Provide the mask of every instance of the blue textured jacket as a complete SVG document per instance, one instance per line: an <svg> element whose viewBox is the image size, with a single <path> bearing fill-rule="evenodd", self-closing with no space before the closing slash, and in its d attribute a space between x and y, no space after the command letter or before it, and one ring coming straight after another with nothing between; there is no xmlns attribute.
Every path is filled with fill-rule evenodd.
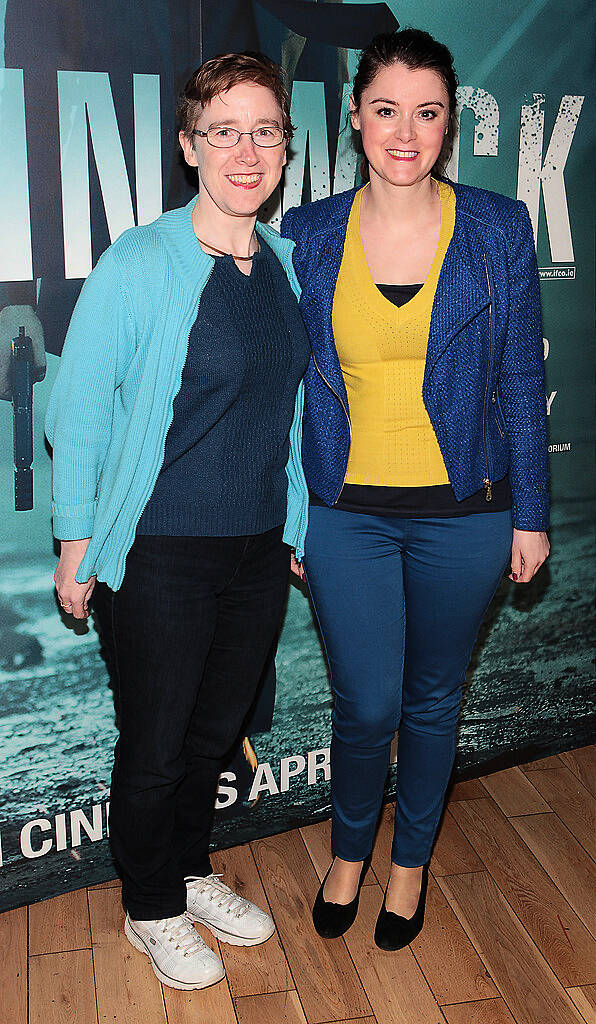
<svg viewBox="0 0 596 1024"><path fill-rule="evenodd" d="M457 501L485 487L488 497L492 483L509 472L513 497L513 525L520 529L539 531L548 528L548 471L543 346L538 272L530 218L524 204L491 192L451 182L456 196L455 229L441 269L432 311L422 393ZM336 503L345 478L351 439L348 399L333 336L331 306L342 257L348 219L356 189L287 211L282 222L282 234L295 241L293 261L302 290L300 307L310 337L313 355L306 375L302 454L307 484L328 506Z"/></svg>

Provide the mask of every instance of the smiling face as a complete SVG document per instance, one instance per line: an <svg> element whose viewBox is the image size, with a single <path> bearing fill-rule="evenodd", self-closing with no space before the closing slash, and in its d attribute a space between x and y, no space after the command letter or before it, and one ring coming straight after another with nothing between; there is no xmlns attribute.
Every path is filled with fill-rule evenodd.
<svg viewBox="0 0 596 1024"><path fill-rule="evenodd" d="M199 197L202 204L212 204L219 212L235 217L253 216L279 183L282 169L286 162L286 140L276 147L268 148L256 146L249 135L242 135L237 144L231 148L219 149L208 143L206 138L193 135L189 137L180 131L179 138L186 161L191 166L197 167L199 180ZM239 84L216 96L201 110L194 126L201 131L216 127L223 129L234 128L242 133L269 126L283 127L282 112L274 94L264 86L248 82Z"/></svg>
<svg viewBox="0 0 596 1024"><path fill-rule="evenodd" d="M442 148L449 120L449 99L446 87L438 73L427 69L411 70L398 62L379 71L368 88L363 91L358 110L351 102L351 119L353 127L361 132L363 148L369 163L371 184L376 178L398 186L414 185L429 176Z"/></svg>

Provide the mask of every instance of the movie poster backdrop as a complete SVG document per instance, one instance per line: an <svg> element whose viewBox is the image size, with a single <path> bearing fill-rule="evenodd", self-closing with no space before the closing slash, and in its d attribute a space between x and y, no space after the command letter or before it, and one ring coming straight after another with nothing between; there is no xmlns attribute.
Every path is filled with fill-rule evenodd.
<svg viewBox="0 0 596 1024"><path fill-rule="evenodd" d="M387 4L326 0L161 0L124 4L114 0L0 0L0 782L0 911L115 876L108 845L110 768L116 732L112 694L95 627L61 614L52 587L57 555L50 523L51 461L42 426L69 319L83 281L103 250L127 227L148 222L191 197L195 188L177 149L174 100L192 70L204 59L222 51L260 48L284 66L292 86L292 119L297 127L284 180L262 216L278 227L282 209L352 187L358 179L357 159L345 126L349 88L359 50L376 31L407 25L425 28L452 48L460 78L461 128L449 170L452 178L524 199L532 217L541 277L553 511L551 560L530 586L517 588L502 581L473 654L462 715L455 778L463 779L588 743L594 739L594 697L591 634L593 607L594 436L593 67L593 12L590 0L505 0L497 5L473 5L467 0L391 0ZM292 584L275 664L270 666L237 750L221 778L213 846L222 848L329 816L330 689L321 646L306 593ZM386 793L394 791L395 768L391 770Z"/></svg>

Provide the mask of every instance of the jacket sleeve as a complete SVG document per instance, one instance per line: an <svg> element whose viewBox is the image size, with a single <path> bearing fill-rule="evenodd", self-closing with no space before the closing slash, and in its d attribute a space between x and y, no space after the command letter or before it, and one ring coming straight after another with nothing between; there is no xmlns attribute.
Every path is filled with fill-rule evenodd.
<svg viewBox="0 0 596 1024"><path fill-rule="evenodd" d="M290 208L283 215L280 227L280 233L282 237L288 238L295 242L296 240L294 229L294 218L295 208Z"/></svg>
<svg viewBox="0 0 596 1024"><path fill-rule="evenodd" d="M54 536L63 540L88 538L92 535L98 485L110 438L118 373L118 353L131 321L125 299L120 270L111 251L107 249L84 283L68 329L58 372L50 397L45 422L45 433L53 449L53 492L52 511Z"/></svg>
<svg viewBox="0 0 596 1024"><path fill-rule="evenodd" d="M311 266L311 248L312 234L308 226L308 214L312 207L311 203L304 206L290 208L283 216L280 227L280 234L294 242L294 246L292 254L292 261L301 289L308 280Z"/></svg>
<svg viewBox="0 0 596 1024"><path fill-rule="evenodd" d="M548 450L542 326L538 269L531 223L525 203L518 202L518 214L507 242L508 271L510 295L508 323L499 376L499 390L510 446L510 478L513 497L513 526L519 529L534 531L547 530L549 522L548 474Z"/></svg>

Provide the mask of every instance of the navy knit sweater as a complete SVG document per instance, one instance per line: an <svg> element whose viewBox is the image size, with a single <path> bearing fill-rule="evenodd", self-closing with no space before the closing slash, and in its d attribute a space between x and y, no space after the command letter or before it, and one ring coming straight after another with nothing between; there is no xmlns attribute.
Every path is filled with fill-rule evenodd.
<svg viewBox="0 0 596 1024"><path fill-rule="evenodd" d="M166 440L164 461L153 492L138 525L136 533L178 536L236 536L262 533L285 522L287 481L285 469L288 458L290 429L298 384L308 365L310 346L297 303L278 258L261 238L261 250L253 259L250 277L238 270L231 256L219 257L202 295L198 315L190 333L188 351L179 392L175 400L173 418Z"/></svg>

